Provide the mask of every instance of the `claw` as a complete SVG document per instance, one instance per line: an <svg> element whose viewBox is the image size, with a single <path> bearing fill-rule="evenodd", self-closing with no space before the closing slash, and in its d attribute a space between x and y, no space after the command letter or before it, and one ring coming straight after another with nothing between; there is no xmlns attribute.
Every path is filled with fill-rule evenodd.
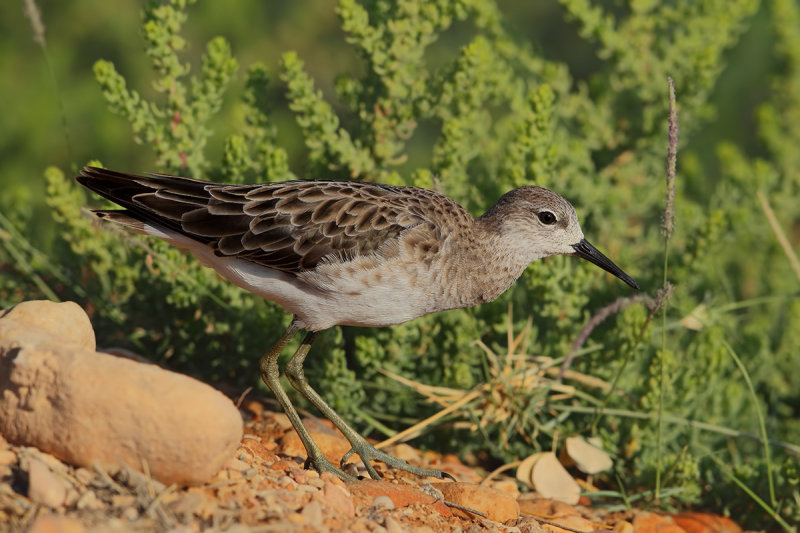
<svg viewBox="0 0 800 533"><path fill-rule="evenodd" d="M451 480L455 482L457 482L456 478L447 472L442 471L440 472L441 476L441 479L449 478Z"/></svg>
<svg viewBox="0 0 800 533"><path fill-rule="evenodd" d="M355 452L354 448L351 447L349 451L344 454L340 461L340 468L344 468L345 465L347 461Z"/></svg>

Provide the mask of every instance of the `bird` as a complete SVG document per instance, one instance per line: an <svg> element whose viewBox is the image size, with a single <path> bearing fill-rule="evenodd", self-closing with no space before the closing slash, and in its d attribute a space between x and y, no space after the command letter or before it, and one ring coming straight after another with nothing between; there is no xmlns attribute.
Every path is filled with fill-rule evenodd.
<svg viewBox="0 0 800 533"><path fill-rule="evenodd" d="M306 467L352 480L341 468L348 457L357 453L371 478L380 479L372 460L422 476L453 478L445 472L417 467L377 449L342 419L308 383L302 366L317 334L335 326L381 327L399 324L430 313L473 306L494 300L508 289L532 262L558 253L586 259L638 290L639 284L585 239L574 207L558 193L530 184L504 193L492 208L476 218L444 194L423 188L352 181L302 180L257 184L226 184L158 173L139 175L85 166L76 178L80 184L123 208L92 211L101 219L121 225L137 233L156 237L191 252L201 263L239 287L278 304L293 317L287 329L259 361L260 376L280 404L307 451ZM352 447L337 467L328 460L312 438L281 385L278 358L291 339L302 329L307 333L284 369L288 382L341 431Z"/></svg>

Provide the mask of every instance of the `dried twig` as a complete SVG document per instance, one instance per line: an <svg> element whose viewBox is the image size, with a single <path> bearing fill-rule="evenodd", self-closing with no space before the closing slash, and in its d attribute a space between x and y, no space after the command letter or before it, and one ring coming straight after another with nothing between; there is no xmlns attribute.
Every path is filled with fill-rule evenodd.
<svg viewBox="0 0 800 533"><path fill-rule="evenodd" d="M655 300L647 294L636 294L631 296L619 298L610 304L606 305L595 313L581 330L578 336L573 343L571 352L565 359L562 365L558 378L559 380L563 379L564 375L568 370L578 351L584 344L593 330L600 324L609 317L623 310L633 304L643 301L649 306L652 305Z"/></svg>
<svg viewBox="0 0 800 533"><path fill-rule="evenodd" d="M759 190L757 194L763 210L772 230L776 237L799 281L800 279L800 262L789 241L781 227L765 195Z"/></svg>

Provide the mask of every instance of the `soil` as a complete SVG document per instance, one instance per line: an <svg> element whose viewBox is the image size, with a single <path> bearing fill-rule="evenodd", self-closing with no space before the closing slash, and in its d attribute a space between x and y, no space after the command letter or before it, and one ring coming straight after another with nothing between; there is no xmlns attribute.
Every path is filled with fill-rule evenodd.
<svg viewBox="0 0 800 533"><path fill-rule="evenodd" d="M340 531L365 532L535 532L595 531L679 533L685 531L741 531L732 521L711 515L698 514L663 516L642 511L609 513L586 506L571 506L519 492L516 480L500 474L486 481L486 472L464 464L454 456L419 451L401 443L386 450L416 465L446 471L461 482L446 489L447 496L430 480L375 464L383 481L365 480L346 483L329 473L321 474L303 468L303 458L292 455L297 443L285 415L264 409L265 402L251 401L242 406L246 422L245 435L235 456L213 479L202 485L189 487L165 486L145 474L126 467L116 472L72 466L34 448L9 445L0 436L0 531L43 533L56 532L75 533L109 531L151 532L156 531L197 532L203 531L314 532ZM356 475L364 475L353 462L345 470ZM482 508L486 517L469 510Z"/></svg>

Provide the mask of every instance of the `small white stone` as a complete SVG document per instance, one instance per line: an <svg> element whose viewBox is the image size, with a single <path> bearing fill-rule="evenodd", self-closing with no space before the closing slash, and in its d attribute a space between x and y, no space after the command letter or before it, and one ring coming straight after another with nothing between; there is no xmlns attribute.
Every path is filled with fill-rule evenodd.
<svg viewBox="0 0 800 533"><path fill-rule="evenodd" d="M377 508L394 509L395 505L391 498L385 495L376 496L373 500L373 506Z"/></svg>

